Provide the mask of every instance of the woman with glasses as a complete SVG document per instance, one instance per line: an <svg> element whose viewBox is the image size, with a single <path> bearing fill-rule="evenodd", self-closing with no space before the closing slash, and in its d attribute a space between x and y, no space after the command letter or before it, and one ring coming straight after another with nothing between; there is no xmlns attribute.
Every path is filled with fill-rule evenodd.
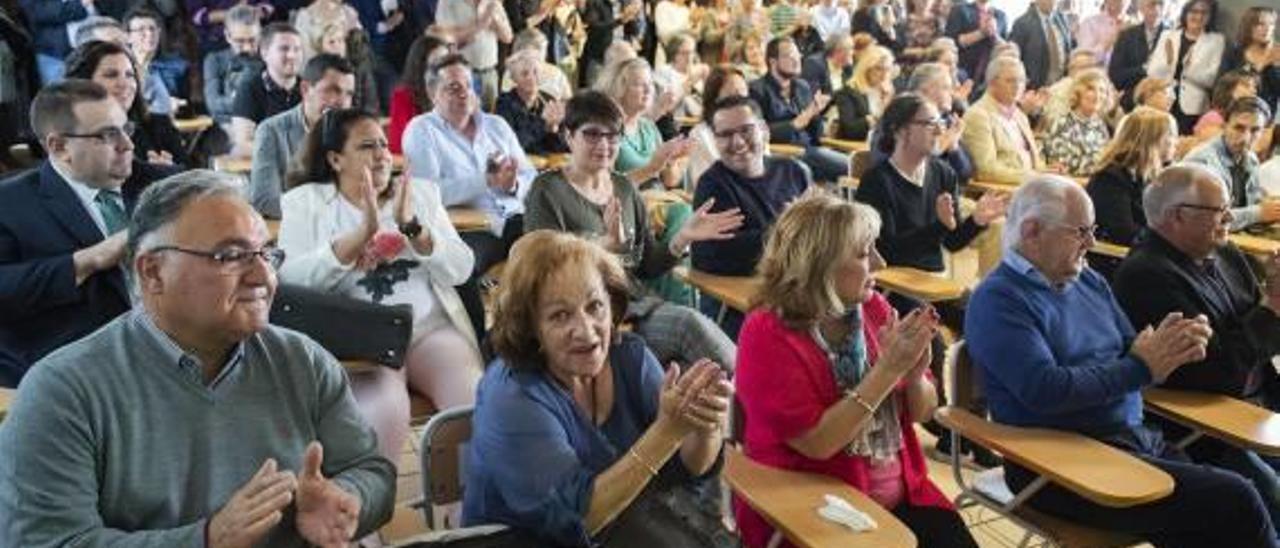
<svg viewBox="0 0 1280 548"><path fill-rule="evenodd" d="M1142 197L1146 183L1153 180L1158 172L1174 160L1178 139L1176 121L1168 113L1149 107L1140 106L1127 116L1114 137L1101 153L1097 163L1098 169L1091 177L1087 186L1087 191L1095 207L1098 239L1126 246L1133 245L1146 223Z"/></svg>
<svg viewBox="0 0 1280 548"><path fill-rule="evenodd" d="M1147 75L1171 79L1174 83L1175 95L1172 112L1178 122L1179 134L1190 135L1195 121L1208 107L1210 92L1218 75L1224 53L1225 41L1223 35L1217 32L1216 21L1218 8L1216 0L1191 0L1184 5L1177 28L1163 31L1147 62Z"/></svg>
<svg viewBox="0 0 1280 548"><path fill-rule="evenodd" d="M1070 110L1052 121L1041 140L1042 152L1046 165L1065 167L1065 172L1073 176L1087 176L1095 170L1095 163L1099 154L1110 138L1110 132L1105 117L1112 107L1113 90L1110 83L1102 69L1088 69L1074 77L1070 89L1069 102Z"/></svg>
<svg viewBox="0 0 1280 548"><path fill-rule="evenodd" d="M896 75L896 66L892 52L887 47L873 46L866 49L857 59L853 74L845 86L834 94L833 101L836 107L837 122L835 126L835 136L840 139L865 141L871 128L875 126L885 107L895 94L893 80Z"/></svg>
<svg viewBox="0 0 1280 548"><path fill-rule="evenodd" d="M278 243L290 256L280 271L282 281L386 305L409 304L413 309L413 334L403 369L380 368L352 376L353 391L359 405L378 433L381 452L396 461L409 434L410 407L406 384L441 409L471 404L481 372L481 358L471 323L454 287L466 281L473 267L473 255L449 221L437 186L423 179L392 178L392 156L377 116L356 109L329 110L309 133L301 154L301 170L290 174L290 189L282 198L282 220Z"/></svg>
<svg viewBox="0 0 1280 548"><path fill-rule="evenodd" d="M694 212L668 245L658 242L651 231L645 203L635 186L622 175L612 170L620 149L623 113L615 102L602 93L587 91L575 96L568 102L562 130L570 151L569 164L562 169L543 173L534 181L526 198L525 232L541 229L559 230L587 236L619 257L633 281L650 280L666 274L685 256L693 242L729 238L743 221L737 210L709 213L713 201ZM626 310L635 332L645 339L663 364L673 360L688 364L704 357L731 368L735 350L733 343L711 320L689 307L668 302L644 290L642 284L636 283Z"/></svg>

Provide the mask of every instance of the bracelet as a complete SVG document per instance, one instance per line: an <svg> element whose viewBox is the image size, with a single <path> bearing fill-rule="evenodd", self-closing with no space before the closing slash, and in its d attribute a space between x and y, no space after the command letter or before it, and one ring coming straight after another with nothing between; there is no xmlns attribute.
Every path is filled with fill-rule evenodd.
<svg viewBox="0 0 1280 548"><path fill-rule="evenodd" d="M866 410L868 414L874 414L876 408L869 403L856 389L851 389L845 394Z"/></svg>
<svg viewBox="0 0 1280 548"><path fill-rule="evenodd" d="M651 478L658 476L658 471L651 465L647 462L635 451L634 447L628 449L628 454L647 471L649 472Z"/></svg>

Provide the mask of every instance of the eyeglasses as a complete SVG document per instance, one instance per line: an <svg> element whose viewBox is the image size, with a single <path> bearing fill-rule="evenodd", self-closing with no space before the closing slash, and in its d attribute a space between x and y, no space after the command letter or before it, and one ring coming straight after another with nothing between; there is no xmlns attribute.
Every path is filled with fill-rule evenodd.
<svg viewBox="0 0 1280 548"><path fill-rule="evenodd" d="M939 116L925 120L911 120L908 124L924 126L929 129L937 131L947 129L951 124L950 118Z"/></svg>
<svg viewBox="0 0 1280 548"><path fill-rule="evenodd" d="M736 128L722 130L713 132L714 137L718 140L726 142L730 142L736 137L740 137L744 140L750 142L756 138L757 134L758 125L753 123Z"/></svg>
<svg viewBox="0 0 1280 548"><path fill-rule="evenodd" d="M182 253L202 257L214 261L224 273L238 273L249 269L256 258L265 261L274 270L278 270L284 261L286 256L285 250L269 245L257 250L249 250L233 248L211 251L204 251L175 246L161 246L151 249L152 252L176 251Z"/></svg>
<svg viewBox="0 0 1280 548"><path fill-rule="evenodd" d="M62 133L63 137L72 138L94 139L102 143L109 143L115 145L121 145L127 142L131 142L130 136L133 134L136 128L134 123L127 122L119 127L107 127L91 133Z"/></svg>
<svg viewBox="0 0 1280 548"><path fill-rule="evenodd" d="M1210 212L1214 213L1216 218L1221 218L1229 214L1231 208L1227 205L1217 206L1210 206L1198 204L1184 203L1180 203L1175 206L1181 208L1186 208L1201 211Z"/></svg>
<svg viewBox="0 0 1280 548"><path fill-rule="evenodd" d="M607 142L611 146L619 143L621 138L621 133L617 131L613 131L593 129L583 129L578 132L586 142L591 145L598 144L603 141Z"/></svg>
<svg viewBox="0 0 1280 548"><path fill-rule="evenodd" d="M1089 225L1062 225L1063 228L1070 229L1076 239L1082 242L1088 241L1092 239L1096 239L1097 224L1093 224Z"/></svg>

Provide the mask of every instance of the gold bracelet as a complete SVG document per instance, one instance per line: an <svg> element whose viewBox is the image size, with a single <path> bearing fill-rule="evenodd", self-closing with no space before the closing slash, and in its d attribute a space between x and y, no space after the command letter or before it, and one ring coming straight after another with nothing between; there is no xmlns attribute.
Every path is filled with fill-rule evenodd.
<svg viewBox="0 0 1280 548"><path fill-rule="evenodd" d="M658 476L658 471L651 465L647 462L635 451L634 447L628 449L628 454L647 471L649 472L651 478Z"/></svg>
<svg viewBox="0 0 1280 548"><path fill-rule="evenodd" d="M845 394L866 410L868 414L875 414L875 407L870 404L856 389L851 389Z"/></svg>

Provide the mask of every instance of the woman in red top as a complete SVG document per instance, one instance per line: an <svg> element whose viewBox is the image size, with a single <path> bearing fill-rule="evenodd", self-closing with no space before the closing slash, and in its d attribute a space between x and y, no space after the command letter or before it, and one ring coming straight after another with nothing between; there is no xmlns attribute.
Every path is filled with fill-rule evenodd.
<svg viewBox="0 0 1280 548"><path fill-rule="evenodd" d="M793 204L777 220L758 267L763 285L740 333L736 377L737 397L744 407L745 453L752 459L771 466L838 477L885 507L913 531L922 547L977 547L952 505L927 476L927 467L912 424L929 418L938 401L928 368L931 339L937 326L937 315L925 306L899 320L883 296L873 290L873 272L884 265L874 246L880 223L878 214L869 206L848 202L827 194L809 193ZM735 512L745 546L765 547L773 529L746 505L735 499Z"/></svg>
<svg viewBox="0 0 1280 548"><path fill-rule="evenodd" d="M393 154L402 154L402 139L403 133L409 122L416 116L431 110L432 106L425 82L426 72L436 60L453 51L455 45L450 41L434 35L423 35L416 39L410 47L400 81L393 89L389 103L389 117L387 133L389 147Z"/></svg>

